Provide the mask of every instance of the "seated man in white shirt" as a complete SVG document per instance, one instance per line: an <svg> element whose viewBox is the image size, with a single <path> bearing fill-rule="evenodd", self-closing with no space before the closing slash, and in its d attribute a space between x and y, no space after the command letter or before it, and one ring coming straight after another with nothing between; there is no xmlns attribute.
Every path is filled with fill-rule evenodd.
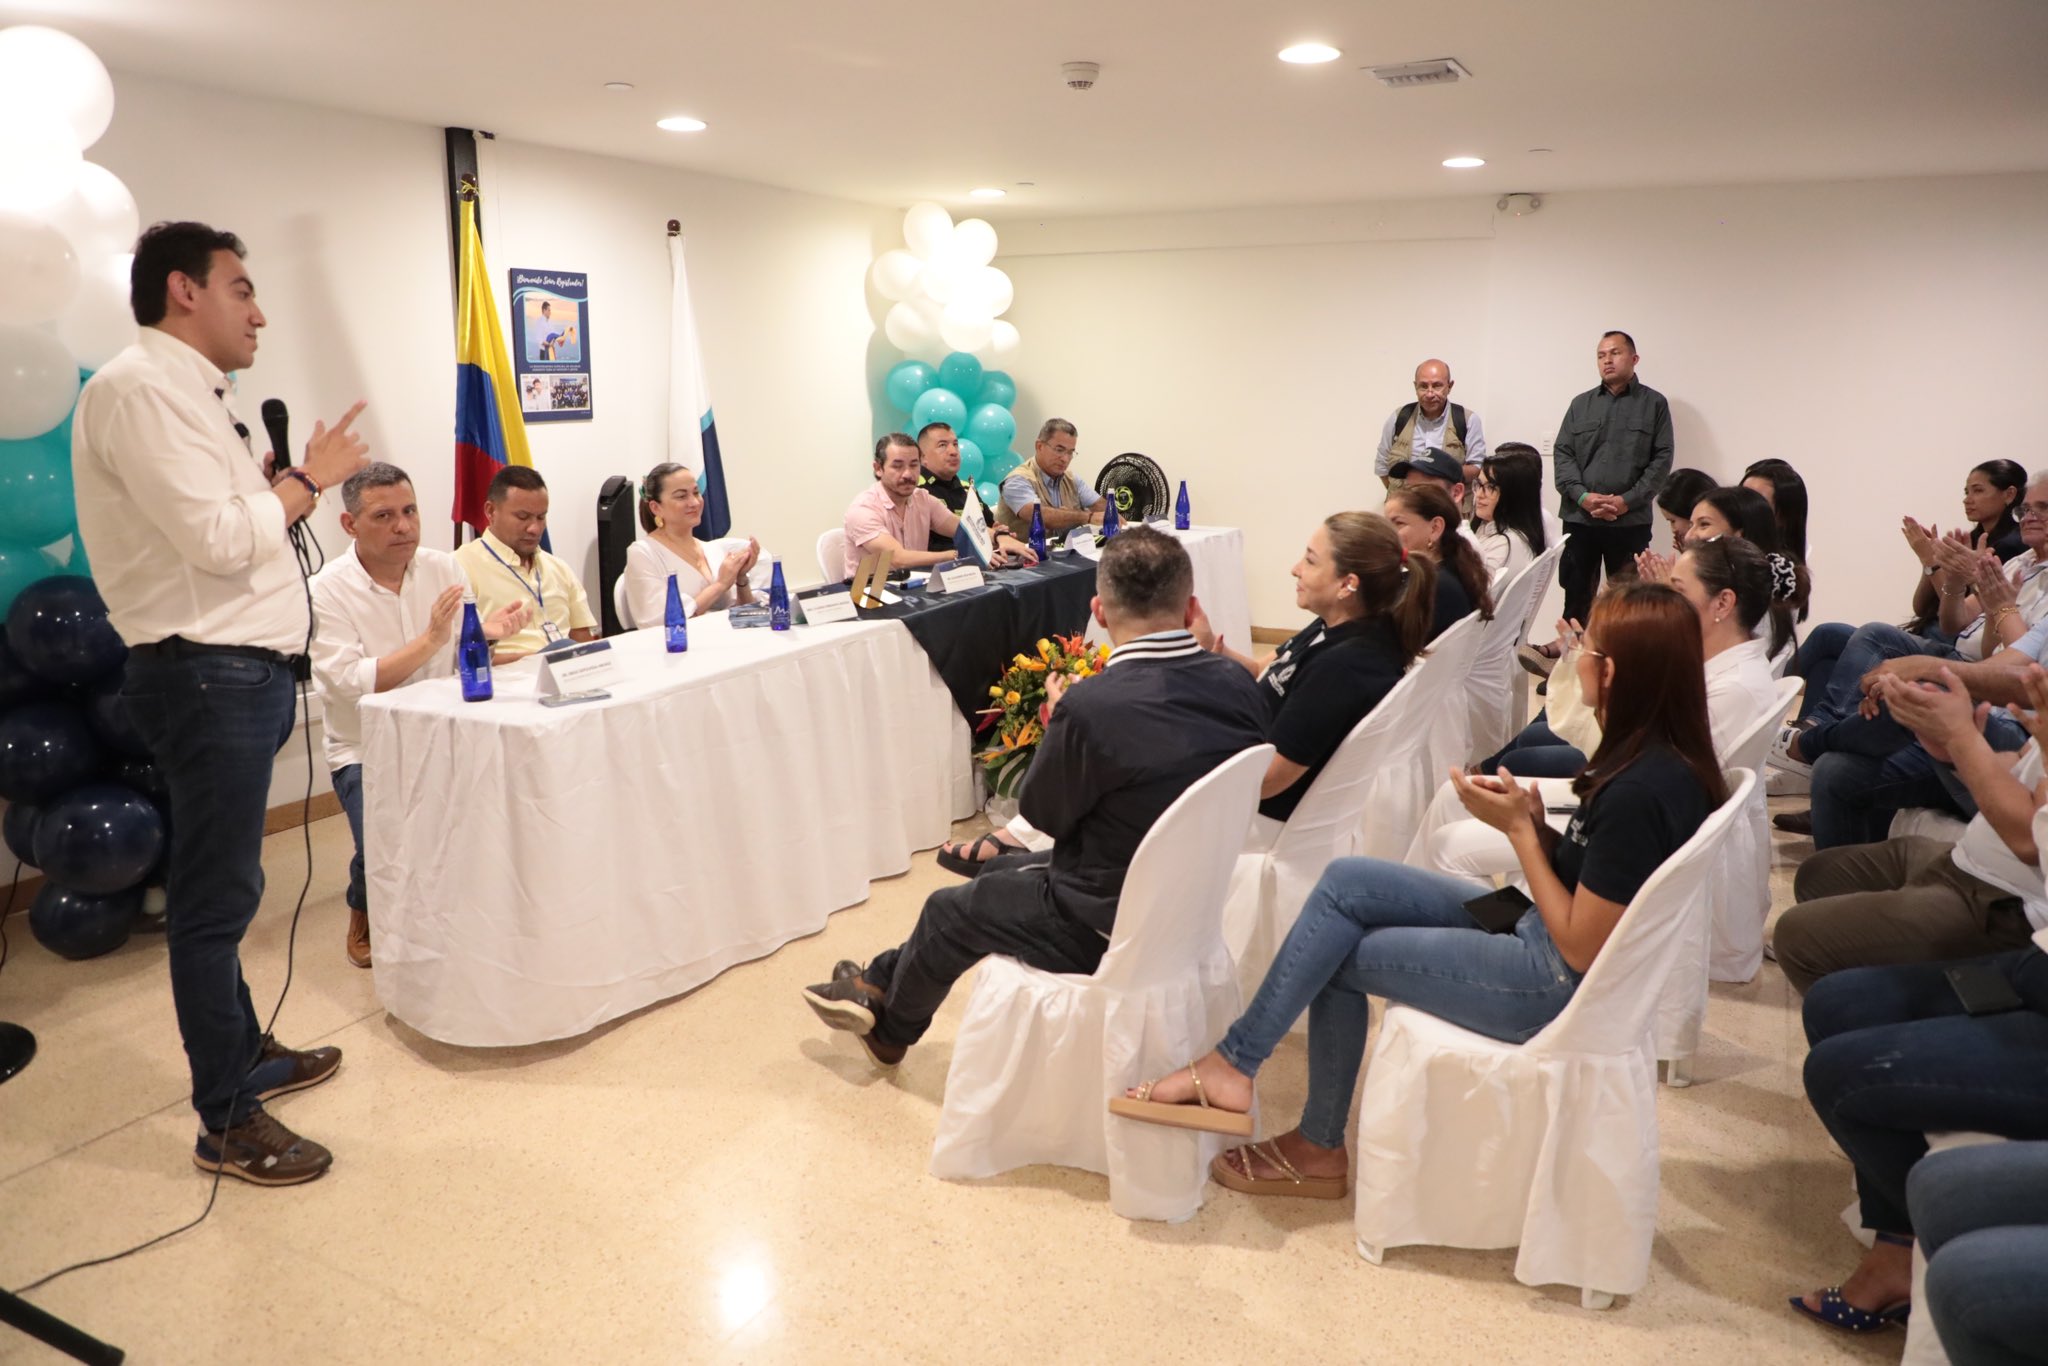
<svg viewBox="0 0 2048 1366"><path fill-rule="evenodd" d="M454 553L476 596L481 615L493 616L515 601L535 608L523 628L498 643L493 652L493 664L503 664L536 652L554 639L595 640L597 621L590 609L584 588L565 562L542 549L549 508L548 488L536 469L509 464L495 474L485 494L486 531Z"/></svg>
<svg viewBox="0 0 2048 1366"><path fill-rule="evenodd" d="M312 581L316 628L311 649L315 682L322 704L326 757L356 845L345 898L351 915L345 944L350 961L363 969L372 965L364 875L360 698L411 682L455 673L455 636L468 583L454 553L419 546L419 512L409 475L391 464L375 461L343 483L341 526L353 543ZM522 628L531 604L514 600L482 620L485 637L496 641Z"/></svg>
<svg viewBox="0 0 2048 1366"><path fill-rule="evenodd" d="M956 552L925 549L933 533L951 538L959 524L959 517L919 484L923 474L919 448L911 436L897 431L877 441L874 458L874 485L854 499L844 517L846 579L853 579L863 555L885 549L892 554L892 568L925 568L956 558ZM992 534L996 551L1022 563L1035 563L1035 558L1019 537L999 528Z"/></svg>

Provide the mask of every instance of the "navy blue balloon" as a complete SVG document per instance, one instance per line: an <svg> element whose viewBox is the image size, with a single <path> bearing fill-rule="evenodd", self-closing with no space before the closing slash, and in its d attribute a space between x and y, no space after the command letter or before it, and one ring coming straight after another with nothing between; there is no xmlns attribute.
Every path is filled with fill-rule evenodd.
<svg viewBox="0 0 2048 1366"><path fill-rule="evenodd" d="M9 852L24 864L34 865L34 834L41 817L42 807L33 804L17 803L9 805L0 821L0 833Z"/></svg>
<svg viewBox="0 0 2048 1366"><path fill-rule="evenodd" d="M97 737L114 753L129 758L150 759L151 751L133 724L121 694L122 675L117 672L90 686L85 693L87 719Z"/></svg>
<svg viewBox="0 0 2048 1366"><path fill-rule="evenodd" d="M0 715L0 797L9 802L43 803L95 778L104 767L105 753L77 705L59 700L27 703Z"/></svg>
<svg viewBox="0 0 2048 1366"><path fill-rule="evenodd" d="M53 691L52 686L25 668L6 644L4 632L0 632L0 711L49 694Z"/></svg>
<svg viewBox="0 0 2048 1366"><path fill-rule="evenodd" d="M161 772L151 760L140 758L126 758L116 764L112 773L112 780L132 788L150 798L161 812L168 813L169 799L168 786Z"/></svg>
<svg viewBox="0 0 2048 1366"><path fill-rule="evenodd" d="M46 806L34 835L34 863L52 881L78 892L104 896L140 885L156 865L166 842L163 818L148 798L132 789L109 783L95 783L68 793Z"/></svg>
<svg viewBox="0 0 2048 1366"><path fill-rule="evenodd" d="M35 938L51 951L67 959L80 960L103 955L121 947L128 938L143 899L140 889L105 895L82 893L46 881L35 897L30 910L30 929Z"/></svg>
<svg viewBox="0 0 2048 1366"><path fill-rule="evenodd" d="M21 590L6 614L7 641L23 666L40 677L54 683L89 684L113 674L124 662L127 648L108 620L105 604L91 578L61 573L40 580Z"/></svg>

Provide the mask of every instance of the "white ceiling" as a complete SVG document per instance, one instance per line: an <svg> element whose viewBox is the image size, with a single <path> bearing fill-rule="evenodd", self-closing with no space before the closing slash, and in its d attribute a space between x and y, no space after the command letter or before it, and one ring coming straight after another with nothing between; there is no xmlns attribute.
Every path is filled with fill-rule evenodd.
<svg viewBox="0 0 2048 1366"><path fill-rule="evenodd" d="M1804 180L2048 169L2048 3L2032 0L1659 0L1634 5L1563 0L1437 0L1437 4L1267 0L725 0L0 0L0 22L50 21L89 41L117 73L127 71L676 166L890 206L929 197L960 206L973 185L1010 186L1008 201L976 210L994 218L1338 202L1460 193ZM1457 56L1475 75L1456 87L1387 91L1359 67L1436 56ZM1333 42L1345 56L1327 67L1285 67L1274 52L1304 37ZM1099 60L1101 83L1082 95L1059 82L1061 60ZM670 112L706 119L709 131L680 137L651 127ZM1444 156L1484 155L1480 171L1442 170ZM607 80L633 81L629 94L604 92Z"/></svg>

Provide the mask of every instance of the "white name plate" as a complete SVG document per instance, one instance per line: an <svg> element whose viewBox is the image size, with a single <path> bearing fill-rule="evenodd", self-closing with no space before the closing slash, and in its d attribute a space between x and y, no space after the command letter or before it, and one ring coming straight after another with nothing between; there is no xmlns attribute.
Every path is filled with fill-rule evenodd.
<svg viewBox="0 0 2048 1366"><path fill-rule="evenodd" d="M819 624L857 620L858 615L851 592L842 590L796 599L804 624Z"/></svg>
<svg viewBox="0 0 2048 1366"><path fill-rule="evenodd" d="M621 673L611 642L603 639L585 642L570 642L545 649L540 654L538 696L542 698L560 697L604 690L620 681Z"/></svg>
<svg viewBox="0 0 2048 1366"><path fill-rule="evenodd" d="M969 561L937 572L933 575L930 585L930 591L938 594L953 593L985 586L986 581L982 567Z"/></svg>

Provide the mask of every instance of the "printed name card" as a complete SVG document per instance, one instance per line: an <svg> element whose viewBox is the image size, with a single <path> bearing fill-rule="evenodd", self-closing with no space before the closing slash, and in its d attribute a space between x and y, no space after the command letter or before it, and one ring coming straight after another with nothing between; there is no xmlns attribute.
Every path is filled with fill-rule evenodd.
<svg viewBox="0 0 2048 1366"><path fill-rule="evenodd" d="M797 603L803 622L809 625L858 620L855 599L850 591L841 590L816 594L799 598Z"/></svg>
<svg viewBox="0 0 2048 1366"><path fill-rule="evenodd" d="M567 642L542 650L537 694L541 698L556 698L601 691L617 683L622 675L610 640L596 640L585 642Z"/></svg>
<svg viewBox="0 0 2048 1366"><path fill-rule="evenodd" d="M984 586L986 580L980 565L970 562L965 562L946 567L941 567L934 572L930 585L930 591L935 594L955 593Z"/></svg>

